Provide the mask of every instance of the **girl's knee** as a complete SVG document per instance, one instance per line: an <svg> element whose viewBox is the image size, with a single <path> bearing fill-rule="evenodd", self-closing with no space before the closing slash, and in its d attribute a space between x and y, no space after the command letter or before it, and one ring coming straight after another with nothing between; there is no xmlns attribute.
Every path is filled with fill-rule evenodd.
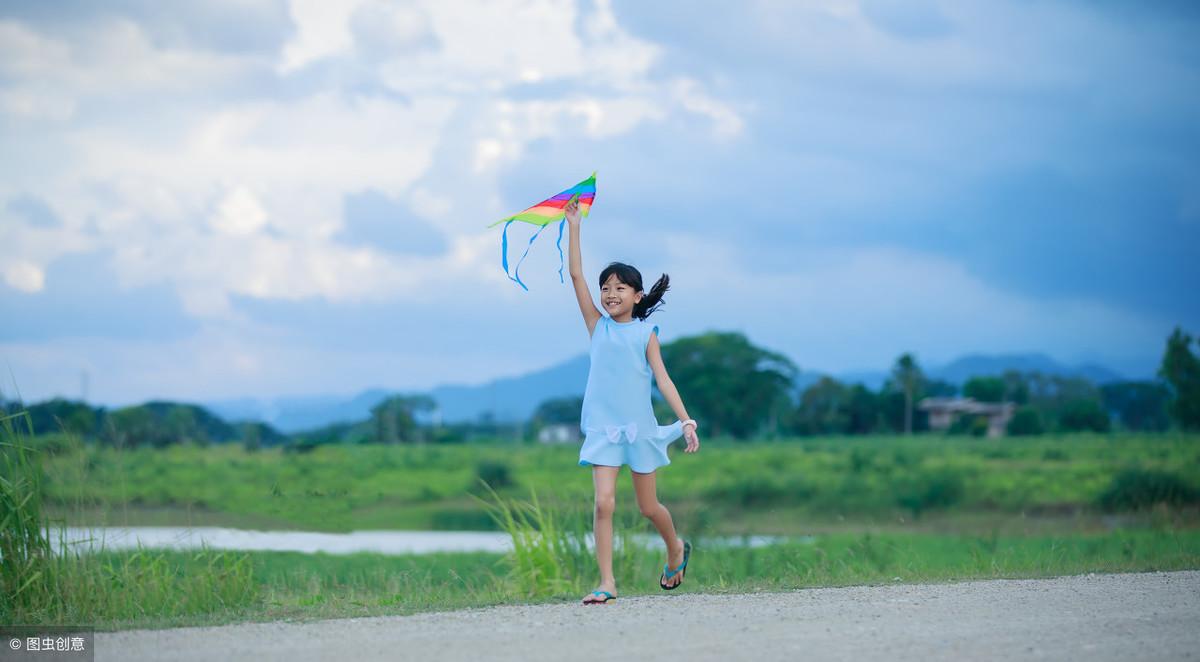
<svg viewBox="0 0 1200 662"><path fill-rule="evenodd" d="M611 518L615 510L615 495L598 496L595 502L595 514L600 517L605 518Z"/></svg>
<svg viewBox="0 0 1200 662"><path fill-rule="evenodd" d="M659 511L661 507L661 503L656 501L650 504L645 504L639 503L639 509L642 515L647 518L653 518Z"/></svg>

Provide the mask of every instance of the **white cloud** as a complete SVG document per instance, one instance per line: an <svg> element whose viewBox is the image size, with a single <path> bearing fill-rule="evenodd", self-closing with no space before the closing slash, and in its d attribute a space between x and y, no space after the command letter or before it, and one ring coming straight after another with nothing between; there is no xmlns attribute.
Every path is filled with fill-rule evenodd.
<svg viewBox="0 0 1200 662"><path fill-rule="evenodd" d="M326 382L320 366L339 365L336 388L352 390L401 369L412 371L393 384L485 379L571 356L583 348L550 332L536 347L503 352L433 347L385 352L359 348L315 353L289 340L289 330L250 326L231 298L406 304L442 301L454 306L481 291L490 292L478 323L519 329L496 343L548 327L571 311L570 287L521 292L499 270L497 231L483 226L528 201L503 199L499 191L532 154L589 139L603 155L629 148L621 139L640 129L687 124L693 144L668 148L681 160L743 137L757 107L748 85L780 85L796 121L751 137L784 142L790 160L760 166L791 168L796 183L787 195L821 214L918 198L941 199L958 178L1009 165L1075 157L1034 140L995 140L1042 130L1044 114L1024 112L1023 95L1086 94L1099 75L1087 57L1055 58L1055 30L1023 30L1029 16L1052 23L1075 10L1039 6L1018 11L946 5L951 33L931 39L905 39L877 27L855 2L757 3L748 9L761 31L751 37L786 44L780 66L759 82L726 85L703 67L675 73L663 47L624 28L606 0L580 7L567 0L460 3L295 0L288 5L296 32L278 52L265 56L167 47L134 20L104 19L70 32L0 20L0 108L7 159L0 165L0 203L25 193L51 202L62 226L31 228L0 211L0 272L11 288L38 292L51 262L67 253L109 249L123 286L171 283L188 313L208 325L197 338L161 345L58 341L53 345L0 345L29 370L61 371L72 385L82 364L113 373L112 393L197 395L228 389L233 374L239 390L306 391ZM903 347L936 361L965 350L1131 351L1160 339L1159 322L1085 298L1038 303L983 284L955 260L882 248L805 250L794 270L763 277L744 275L734 255L712 248L712 237L664 236L676 285L663 315L680 323L673 335L713 328L752 328L754 341L784 350L803 364L886 366ZM370 189L397 201L447 236L444 256L406 256L338 244L344 197ZM597 233L584 254L589 265L622 248L619 237ZM559 266L552 238L543 238L523 272ZM1082 38L1113 44L1114 30L1083 20ZM979 90L989 112L953 93Z"/></svg>
<svg viewBox="0 0 1200 662"><path fill-rule="evenodd" d="M358 2L341 0L289 0L289 12L296 25L296 36L285 45L279 67L282 73L290 72L323 57L337 54L349 48L351 41L348 20Z"/></svg>
<svg viewBox="0 0 1200 662"><path fill-rule="evenodd" d="M951 258L888 247L822 248L796 249L795 269L770 275L745 273L733 251L703 237L673 236L663 242L669 248L672 282L670 313L678 319L704 321L688 323L687 332L699 332L708 328L754 330L750 339L792 356L806 370L883 369L902 351L914 351L924 363L944 363L966 353L1045 352L1062 358L1090 352L1111 356L1145 355L1145 349L1157 347L1170 329L1170 322L1086 298L1036 299L995 288L971 275L966 265ZM710 302L730 302L727 310Z"/></svg>
<svg viewBox="0 0 1200 662"><path fill-rule="evenodd" d="M43 289L45 280L44 271L37 265L25 260L12 260L4 265L3 276L6 283L13 288L26 293L36 293Z"/></svg>
<svg viewBox="0 0 1200 662"><path fill-rule="evenodd" d="M471 160L449 166L452 173L475 178L473 200L488 200L487 216L500 213L493 193L500 166L520 160L529 142L580 134L602 141L681 112L711 119L716 136L727 137L741 129L737 115L691 80L668 81L666 105L650 70L659 49L624 32L604 1L582 21L572 1L485 3L467 12L449 3L427 2L404 7L368 1L316 2L297 0L289 5L297 30L276 61L156 46L134 20L107 19L87 29L80 40L40 33L15 22L0 23L0 32L9 37L7 72L17 77L16 91L0 100L26 115L53 101L82 114L68 130L44 129L66 145L61 161L34 175L15 174L0 196L26 190L57 202L64 220L62 249L23 256L40 266L90 240L114 251L116 271L125 287L171 281L192 316L229 317L228 295L295 300L313 296L338 301L420 298L420 281L435 272L455 287L473 287L494 270L463 262L483 224L463 216L464 204L434 187L417 185L432 163L452 118L475 136L476 152ZM449 235L452 251L438 258L401 258L377 251L344 247L331 240L341 227L343 197L369 188L407 201L410 207ZM269 93L216 102L233 81L282 73L284 78L301 76L309 64L335 60L403 94L403 98L351 92L322 85L280 99ZM117 106L132 111L144 99L159 109L154 132L137 113L100 117L85 112L97 98L110 102L124 94ZM571 83L564 91L517 100L508 93L534 80ZM171 93L205 94L213 95L198 108ZM38 81L50 81L48 91L34 99Z"/></svg>
<svg viewBox="0 0 1200 662"><path fill-rule="evenodd" d="M42 291L45 285L45 269L52 261L63 254L92 250L95 246L95 241L70 228L62 229L31 226L23 219L0 208L0 259L0 274L7 285L19 291L33 294Z"/></svg>
<svg viewBox="0 0 1200 662"><path fill-rule="evenodd" d="M798 253L796 270L769 276L744 274L733 252L702 236L647 233L668 248L660 263L639 265L647 278L657 278L657 268L666 264L673 281L667 305L652 318L662 326L665 341L711 330L744 330L752 342L789 355L806 371L886 368L903 351L913 351L924 366L937 365L967 352L1045 352L1062 360L1094 351L1103 356L1145 356L1142 348L1158 346L1170 329L1165 323L1084 298L1042 302L1001 291L975 279L955 260L889 248L819 249ZM288 327L264 326L235 316L208 324L197 336L173 341L131 344L118 340L63 339L50 346L33 343L0 343L0 361L10 364L20 387L32 398L74 392L81 368L91 372L94 394L108 402L131 402L149 394L186 399L216 398L238 393L301 394L315 391L351 393L376 385L400 389L421 389L448 383L478 383L551 365L586 352L586 338L569 285L548 284L526 294L511 286L495 263L495 243L485 236L455 243L452 262L462 268L488 263L490 281L477 286L475 295L456 303L467 316L477 315L478 326L494 332L510 324L523 330L519 337L451 348L403 342L388 347L364 346L349 337L338 346L317 348L294 340ZM222 306L224 302L191 301L188 306ZM320 267L306 262L295 269L298 277L305 271ZM588 260L602 246L594 241L584 259ZM557 256L541 255L542 263L557 262ZM270 253L258 246L247 254ZM398 341L406 329L396 328Z"/></svg>
<svg viewBox="0 0 1200 662"><path fill-rule="evenodd" d="M221 202L215 214L210 217L210 224L218 231L237 236L242 236L254 234L265 226L267 219L267 214L256 196L244 186L238 186L228 193Z"/></svg>
<svg viewBox="0 0 1200 662"><path fill-rule="evenodd" d="M79 397L81 371L88 374L91 400L110 404L132 404L152 397L196 401L228 397L232 394L308 395L314 392L356 394L369 385L400 389L426 388L431 377L455 383L477 383L491 374L512 374L530 368L525 358L517 355L497 355L489 346L465 347L451 353L433 352L424 347L358 348L351 344L339 349L318 349L290 340L285 331L226 323L219 326L209 326L187 339L134 343L112 339L68 338L50 344L31 342L0 342L0 392L12 397L12 380L27 402L55 396Z"/></svg>
<svg viewBox="0 0 1200 662"><path fill-rule="evenodd" d="M64 42L43 36L16 21L0 21L0 72L13 77L35 77L53 75L69 67L71 62L70 49Z"/></svg>
<svg viewBox="0 0 1200 662"><path fill-rule="evenodd" d="M727 139L738 136L743 131L743 122L741 118L730 106L707 95L696 81L688 79L680 79L675 81L672 87L672 91L682 107L691 112L708 117L712 120L714 135L719 138Z"/></svg>

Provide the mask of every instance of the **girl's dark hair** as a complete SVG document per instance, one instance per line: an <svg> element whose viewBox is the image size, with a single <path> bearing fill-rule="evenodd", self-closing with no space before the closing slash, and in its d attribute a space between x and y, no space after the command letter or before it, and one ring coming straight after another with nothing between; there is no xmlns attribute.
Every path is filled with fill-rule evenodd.
<svg viewBox="0 0 1200 662"><path fill-rule="evenodd" d="M649 292L644 294L640 302L636 303L631 316L643 321L660 306L665 303L662 298L669 288L669 276L664 273L655 283ZM619 282L633 288L635 292L643 292L642 274L633 266L618 262L612 262L600 273L599 282L601 288L611 275L616 275Z"/></svg>

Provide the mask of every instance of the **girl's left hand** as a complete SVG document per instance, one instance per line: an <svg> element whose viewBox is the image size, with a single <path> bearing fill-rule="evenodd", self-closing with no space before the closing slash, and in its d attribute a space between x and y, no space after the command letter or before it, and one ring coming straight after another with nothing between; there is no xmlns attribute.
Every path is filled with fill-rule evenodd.
<svg viewBox="0 0 1200 662"><path fill-rule="evenodd" d="M569 224L576 225L580 223L580 212L577 198L573 198L564 206L565 217Z"/></svg>
<svg viewBox="0 0 1200 662"><path fill-rule="evenodd" d="M699 448L699 440L697 435L695 426L689 425L683 427L684 436L687 443L684 452L690 453L697 452Z"/></svg>

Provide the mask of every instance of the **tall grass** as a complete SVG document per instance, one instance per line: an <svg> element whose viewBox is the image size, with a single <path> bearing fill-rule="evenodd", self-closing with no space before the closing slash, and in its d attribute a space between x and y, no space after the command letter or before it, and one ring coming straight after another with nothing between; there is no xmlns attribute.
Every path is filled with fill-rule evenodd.
<svg viewBox="0 0 1200 662"><path fill-rule="evenodd" d="M248 555L200 549L184 564L178 556L140 548L131 553L97 553L82 553L67 543L64 521L48 519L43 510L44 486L41 450L31 446L32 426L27 411L0 415L0 557L0 622L11 624L85 624L100 625L152 618L185 616L250 606L257 600L258 588L252 577Z"/></svg>
<svg viewBox="0 0 1200 662"><path fill-rule="evenodd" d="M529 501L504 498L484 482L491 500L478 499L501 530L509 534L513 549L504 558L509 568L507 590L514 595L526 597L560 597L580 592L593 586L599 575L593 544L591 508L575 507L547 508L540 503L535 490L531 489ZM640 516L635 520L627 514L614 514L613 570L619 585L635 581L639 568L646 569L649 550L638 538L647 528Z"/></svg>
<svg viewBox="0 0 1200 662"><path fill-rule="evenodd" d="M42 469L35 450L25 440L27 434L32 437L32 422L27 412L0 415L0 466L4 466L0 478L0 592L5 597L0 606L0 620L11 623L13 615L42 608L53 601L53 596L57 593L51 544L42 513Z"/></svg>

